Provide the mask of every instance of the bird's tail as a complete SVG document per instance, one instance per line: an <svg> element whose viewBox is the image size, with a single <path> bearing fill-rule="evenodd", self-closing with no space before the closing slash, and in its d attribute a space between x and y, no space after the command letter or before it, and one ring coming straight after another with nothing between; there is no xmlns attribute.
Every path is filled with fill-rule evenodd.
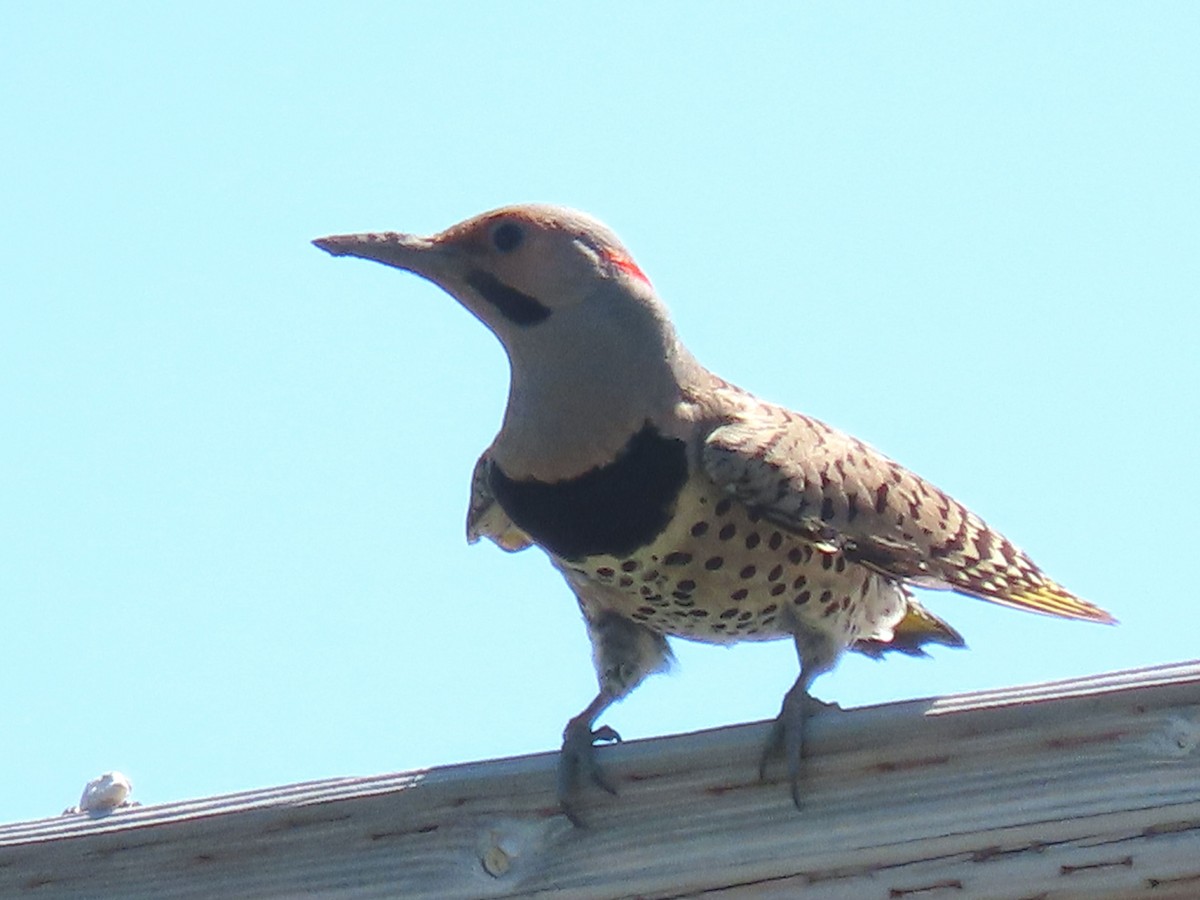
<svg viewBox="0 0 1200 900"><path fill-rule="evenodd" d="M980 596L988 601L1028 611L1059 617L1083 620L1107 624L1116 624L1117 620L1105 610L1077 596L1050 579L1044 579L1041 583L1010 587L1007 591L980 592Z"/></svg>
<svg viewBox="0 0 1200 900"><path fill-rule="evenodd" d="M965 647L965 641L955 629L939 617L930 612L909 595L905 617L895 626L891 641L868 639L856 641L850 649L877 659L892 651L911 656L923 657L928 655L922 647L927 644L937 644L957 648Z"/></svg>

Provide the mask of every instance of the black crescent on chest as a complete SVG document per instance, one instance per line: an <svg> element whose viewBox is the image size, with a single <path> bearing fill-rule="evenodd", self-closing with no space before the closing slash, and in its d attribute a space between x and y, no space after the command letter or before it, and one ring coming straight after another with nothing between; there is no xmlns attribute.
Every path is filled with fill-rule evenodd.
<svg viewBox="0 0 1200 900"><path fill-rule="evenodd" d="M688 464L684 442L663 436L648 424L632 438L614 461L570 479L557 482L510 479L494 461L489 467L488 478L493 495L513 522L544 548L560 558L571 560L602 554L625 557L653 540L668 525L679 493L687 479Z"/></svg>

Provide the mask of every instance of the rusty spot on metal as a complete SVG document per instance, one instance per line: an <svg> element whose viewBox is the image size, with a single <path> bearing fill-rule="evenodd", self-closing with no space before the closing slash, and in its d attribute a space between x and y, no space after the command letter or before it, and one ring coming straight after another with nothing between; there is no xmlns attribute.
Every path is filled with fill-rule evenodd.
<svg viewBox="0 0 1200 900"><path fill-rule="evenodd" d="M1129 732L1123 729L1095 734L1079 735L1049 739L1044 742L1044 746L1055 749L1067 749L1090 744L1107 743L1119 740L1126 737Z"/></svg>
<svg viewBox="0 0 1200 900"><path fill-rule="evenodd" d="M1060 865L1060 875L1071 875L1080 872L1117 867L1132 868L1133 861L1131 856L1127 856L1117 860L1105 861L1080 865Z"/></svg>
<svg viewBox="0 0 1200 900"><path fill-rule="evenodd" d="M884 761L871 766L874 770L882 772L893 772L925 768L934 766L943 765L950 761L950 757L945 755L934 756L898 761Z"/></svg>
<svg viewBox="0 0 1200 900"><path fill-rule="evenodd" d="M1147 887L1156 888L1200 882L1200 872L1191 874L1166 878L1147 878L1145 881Z"/></svg>
<svg viewBox="0 0 1200 900"><path fill-rule="evenodd" d="M936 882L925 886L910 888L893 888L889 890L888 898L897 898L908 897L944 890L963 890L963 884L956 879L949 879L940 882Z"/></svg>
<svg viewBox="0 0 1200 900"><path fill-rule="evenodd" d="M1022 846L1010 848L1003 848L999 846L988 847L975 851L970 858L972 862L985 862L995 859L1027 853L1039 854L1045 852L1047 845L1041 842L1032 842Z"/></svg>
<svg viewBox="0 0 1200 900"><path fill-rule="evenodd" d="M368 835L369 840L376 841L387 839L403 838L415 834L427 834L438 830L440 826L436 823L432 823L414 828L370 832Z"/></svg>
<svg viewBox="0 0 1200 900"><path fill-rule="evenodd" d="M1200 821L1192 820L1183 820L1174 822L1160 823L1146 827L1142 832L1143 836L1150 837L1165 834L1173 834L1193 830L1200 828Z"/></svg>

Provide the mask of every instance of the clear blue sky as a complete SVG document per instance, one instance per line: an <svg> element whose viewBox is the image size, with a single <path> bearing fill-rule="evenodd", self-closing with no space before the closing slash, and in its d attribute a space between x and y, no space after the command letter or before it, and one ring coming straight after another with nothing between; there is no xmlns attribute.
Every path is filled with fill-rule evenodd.
<svg viewBox="0 0 1200 900"><path fill-rule="evenodd" d="M1200 326L1200 6L1193 3L778 4L749 8L718 4L36 4L10 3L0 37L0 230L0 596L5 638L0 657L0 822L56 814L100 771L121 768L147 803L339 775L379 773L550 749L595 689L587 641L571 596L542 557L463 543L470 468L498 425L508 384L504 354L484 328L432 285L376 265L330 258L307 243L320 234L377 229L430 232L494 206L526 200L570 204L599 216L619 232L667 300L692 351L722 376L857 434L970 504L1066 585L1117 614L1119 628L1057 622L946 594L924 596L972 645L926 661L849 659L815 686L820 697L855 706L1186 659L1198 654L1192 567L1199 551ZM605 719L630 739L770 717L796 674L794 649L779 643L726 649L678 644L679 671L647 683Z"/></svg>

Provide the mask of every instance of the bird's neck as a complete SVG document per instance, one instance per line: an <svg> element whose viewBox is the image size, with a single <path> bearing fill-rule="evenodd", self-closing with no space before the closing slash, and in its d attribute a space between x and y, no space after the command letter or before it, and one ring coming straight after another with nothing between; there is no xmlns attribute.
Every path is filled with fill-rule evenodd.
<svg viewBox="0 0 1200 900"><path fill-rule="evenodd" d="M509 476L551 482L571 478L611 461L648 422L667 434L672 431L687 380L696 363L668 330L657 340L637 340L580 346L565 341L541 347L536 357L528 360L510 348L512 376L504 423L492 450L493 457Z"/></svg>

